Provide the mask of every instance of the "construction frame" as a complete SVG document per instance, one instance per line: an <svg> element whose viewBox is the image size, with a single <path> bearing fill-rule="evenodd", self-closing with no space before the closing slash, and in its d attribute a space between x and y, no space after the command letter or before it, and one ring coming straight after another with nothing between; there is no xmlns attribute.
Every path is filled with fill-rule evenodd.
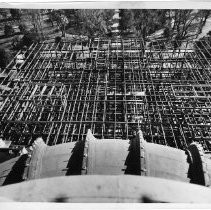
<svg viewBox="0 0 211 210"><path fill-rule="evenodd" d="M0 133L2 139L8 140L17 145L31 145L36 138L42 137L49 146L61 143L84 140L89 128L97 139L133 139L138 130L142 130L144 138L148 141L181 149L186 149L189 144L194 141L201 143L206 152L211 151L211 48L208 40L196 42L192 41L174 41L160 40L147 42L137 38L122 38L97 38L90 40L63 41L59 43L49 42L34 43L24 53L25 59L22 65L16 68L15 57L3 72L5 76L1 78Z"/></svg>

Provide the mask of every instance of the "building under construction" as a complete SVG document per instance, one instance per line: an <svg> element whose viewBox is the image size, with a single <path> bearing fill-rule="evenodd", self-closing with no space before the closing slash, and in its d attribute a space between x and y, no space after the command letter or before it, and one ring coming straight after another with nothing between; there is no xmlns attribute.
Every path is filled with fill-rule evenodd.
<svg viewBox="0 0 211 210"><path fill-rule="evenodd" d="M67 149L66 144L71 145L94 138L98 139L107 144L94 146L100 150L104 165L108 164L105 160L107 156L103 156L105 150L116 150L110 157L116 160L124 153L127 158L128 152L121 145L137 139L137 132L141 131L144 135L139 138L139 148L131 144L130 148L141 149L138 153L133 153L129 169L124 169L126 174L146 175L150 169L141 158L143 158L142 149L147 147L148 153L153 153L147 143L154 143L158 146L163 145L169 146L167 151L155 146L154 152L159 154L159 158L151 159L151 171L148 175L179 180L209 186L211 170L211 163L205 166L201 156L208 156L211 149L211 70L210 56L211 48L207 40L199 42L187 41L178 42L162 40L147 42L137 38L125 38L117 37L112 39L102 38L96 38L92 40L77 40L73 42L63 42L57 43L51 42L35 43L27 50L23 52L24 62L16 67L16 58L4 69L1 85L0 127L1 139L11 142L10 148L31 146L36 139L42 138L46 145L51 146L56 145ZM90 172L91 165L86 165L86 157L101 160L97 153L87 152L87 148L85 143L79 168L80 173L70 172L65 175L92 174L121 174L123 169L103 168ZM42 172L37 176L31 172L20 174L32 179L52 176L52 168L56 166L52 162L51 169L43 166L43 169L51 172ZM192 142L199 143L203 147L192 149ZM174 170L176 159L180 159L181 166ZM160 157L165 154L164 150L170 155L165 157L166 162ZM163 170L167 173L163 176L159 171ZM163 161L167 164L166 168L162 165ZM5 177L1 182L5 185ZM176 152L174 148L181 149ZM56 155L55 150L51 155ZM189 151L186 155L185 150Z"/></svg>
<svg viewBox="0 0 211 210"><path fill-rule="evenodd" d="M211 148L211 126L210 122L211 112L211 86L210 61L203 52L210 53L210 46L206 41L202 42L203 50L195 42L183 42L180 48L175 49L175 43L160 41L153 42L146 44L140 39L104 39L98 38L91 42L87 41L65 42L61 44L49 43L41 43L33 44L25 53L25 61L18 69L14 71L15 59L9 64L4 73L8 75L1 83L2 89L1 95L2 99L0 110L1 122L0 130L2 139L11 141L16 145L31 145L36 138L42 137L48 145L84 140L89 128L97 139L132 139L137 130L141 129L144 137L148 142L166 145L184 150L191 142L196 141L203 145L204 150L209 152Z"/></svg>

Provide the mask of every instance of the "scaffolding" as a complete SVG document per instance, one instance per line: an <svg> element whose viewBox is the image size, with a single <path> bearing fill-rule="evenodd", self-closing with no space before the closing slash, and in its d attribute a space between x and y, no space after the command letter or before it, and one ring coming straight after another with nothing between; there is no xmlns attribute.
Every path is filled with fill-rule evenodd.
<svg viewBox="0 0 211 210"><path fill-rule="evenodd" d="M147 141L182 149L186 148L191 142L196 141L201 143L208 153L211 149L211 61L208 55L211 49L208 42L203 41L203 51L197 42L187 41L180 43L180 47L175 47L175 42L161 40L147 43L140 39L132 38L123 39L119 38L112 39L96 38L90 41L79 40L75 42L63 42L58 44L47 42L33 44L25 53L25 62L14 70L15 58L4 71L4 75L9 75L2 78L1 86L6 88L0 88L2 101L0 107L0 134L2 138L18 145L31 145L36 138L41 136L48 145L52 145L67 142L84 140L89 128L97 139L133 139L138 129L142 130L144 137Z"/></svg>

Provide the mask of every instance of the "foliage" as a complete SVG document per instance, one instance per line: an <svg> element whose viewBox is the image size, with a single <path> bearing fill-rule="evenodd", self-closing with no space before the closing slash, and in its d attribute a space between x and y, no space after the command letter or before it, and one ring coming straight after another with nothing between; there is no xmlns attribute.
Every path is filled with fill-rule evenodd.
<svg viewBox="0 0 211 210"><path fill-rule="evenodd" d="M55 43L57 44L61 42L62 40L63 39L59 36L55 37Z"/></svg>
<svg viewBox="0 0 211 210"><path fill-rule="evenodd" d="M4 34L7 36L9 36L13 34L14 33L14 29L13 29L12 25L5 24L4 29Z"/></svg>
<svg viewBox="0 0 211 210"><path fill-rule="evenodd" d="M37 9L29 9L25 11L27 12L26 13L28 17L28 21L30 21L33 27L35 32L42 35L43 39L44 38L43 27L42 25L41 10Z"/></svg>
<svg viewBox="0 0 211 210"><path fill-rule="evenodd" d="M210 31L206 34L209 36L211 36L211 31Z"/></svg>
<svg viewBox="0 0 211 210"><path fill-rule="evenodd" d="M164 24L165 24L166 18L165 18L167 10L142 10L138 9L132 10L122 9L124 10L120 10L120 18L121 16L120 23L120 29L123 36L127 31L131 31L135 32L136 35L140 36L144 39L149 35L162 28L163 28Z"/></svg>
<svg viewBox="0 0 211 210"><path fill-rule="evenodd" d="M166 10L135 10L134 13L135 24L135 28L137 32L137 34L141 34L142 38L145 39L146 37L147 36L162 28L165 24L165 20L166 20L165 16L166 14Z"/></svg>
<svg viewBox="0 0 211 210"><path fill-rule="evenodd" d="M35 42L39 42L40 40L39 34L38 33L34 31L31 31L27 33L23 36L22 41L22 46L26 46L28 47Z"/></svg>
<svg viewBox="0 0 211 210"><path fill-rule="evenodd" d="M169 27L165 27L163 34L164 39L165 38L169 38L170 36L170 28Z"/></svg>
<svg viewBox="0 0 211 210"><path fill-rule="evenodd" d="M74 10L70 9L72 10L53 10L49 11L48 17L52 24L52 27L54 22L56 22L59 29L62 33L63 37L64 35L66 30L73 32L74 34L78 34L88 36L90 37L96 35L104 35L109 32L110 20L111 19L113 14L113 10L93 9L82 9Z"/></svg>
<svg viewBox="0 0 211 210"><path fill-rule="evenodd" d="M181 43L177 41L179 40L183 40L188 38L195 37L202 32L202 29L206 22L206 21L210 14L210 10L157 10L159 9L153 10L130 10L124 9L120 11L120 28L122 35L129 31L133 31L136 35L140 36L145 40L147 36L148 36L161 29L163 29L163 37L174 40L177 40L175 43ZM174 46L177 47L179 46Z"/></svg>
<svg viewBox="0 0 211 210"><path fill-rule="evenodd" d="M0 16L4 17L2 18L7 18L8 13L8 9L1 8L0 11Z"/></svg>
<svg viewBox="0 0 211 210"><path fill-rule="evenodd" d="M169 20L171 20L171 26L169 23L169 26L171 37L173 37L177 40L183 40L189 38L196 37L200 32L201 34L202 29L205 24L210 12L209 10L170 10L169 13Z"/></svg>
<svg viewBox="0 0 211 210"><path fill-rule="evenodd" d="M20 50L22 47L22 40L21 36L17 36L19 35L15 36L12 40L13 51L14 50Z"/></svg>
<svg viewBox="0 0 211 210"><path fill-rule="evenodd" d="M27 24L21 23L19 26L19 28L20 32L25 34L26 32L27 34L28 28L26 25Z"/></svg>
<svg viewBox="0 0 211 210"><path fill-rule="evenodd" d="M198 32L201 33L202 31L202 29L205 24L207 20L207 19L211 13L211 11L209 10L200 10L199 13L200 17L199 30Z"/></svg>
<svg viewBox="0 0 211 210"><path fill-rule="evenodd" d="M163 10L155 9L151 10L143 9L132 9L134 10L126 9L120 9L120 30L122 35L134 33L138 36L140 36L144 39L158 30L163 29L163 37L171 39L184 39L200 33L210 13L210 10ZM78 10L72 9L74 10L53 10L49 11L49 18L52 22L52 26L54 21L56 22L63 34L65 30L71 31L72 33L89 36L87 37L109 35L111 30L111 21L114 14L114 10L96 9L82 9ZM62 20L61 16L65 16L68 20L68 24L64 24ZM192 31L198 27L194 34Z"/></svg>
<svg viewBox="0 0 211 210"><path fill-rule="evenodd" d="M64 12L61 10L51 10L53 11L49 12L49 16L48 14L50 20L58 22L57 23L57 25L60 25L62 20L61 19L61 14Z"/></svg>
<svg viewBox="0 0 211 210"><path fill-rule="evenodd" d="M122 9L119 14L120 18L121 18L119 22L120 26L119 28L121 31L123 33L128 30L134 29L133 28L135 23L134 20L133 12L132 10Z"/></svg>
<svg viewBox="0 0 211 210"><path fill-rule="evenodd" d="M11 55L10 51L6 51L5 49L0 48L0 59L1 57L0 62L0 68L3 69L7 66L10 60L11 56Z"/></svg>
<svg viewBox="0 0 211 210"><path fill-rule="evenodd" d="M65 35L66 26L68 23L69 22L67 17L66 15L72 10L51 10L48 14L49 19L51 22L53 27L54 21L56 21L58 28L62 33L63 38Z"/></svg>
<svg viewBox="0 0 211 210"><path fill-rule="evenodd" d="M21 18L21 14L22 16L21 11L20 9L10 9L10 13L13 19L20 20Z"/></svg>
<svg viewBox="0 0 211 210"><path fill-rule="evenodd" d="M78 29L79 31L78 32L89 37L96 36L103 36L109 33L110 21L114 13L114 11L113 10L101 9L89 9L85 10L77 10L76 13L77 21Z"/></svg>

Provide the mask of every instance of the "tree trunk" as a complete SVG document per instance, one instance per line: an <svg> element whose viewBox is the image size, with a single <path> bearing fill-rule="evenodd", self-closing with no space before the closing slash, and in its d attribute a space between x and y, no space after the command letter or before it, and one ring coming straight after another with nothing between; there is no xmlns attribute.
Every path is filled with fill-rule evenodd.
<svg viewBox="0 0 211 210"><path fill-rule="evenodd" d="M210 14L210 11L206 11L206 13L204 17L204 19L202 25L204 26L206 22L206 21L208 18Z"/></svg>
<svg viewBox="0 0 211 210"><path fill-rule="evenodd" d="M52 19L50 19L50 21L52 25L52 27L54 27L54 23Z"/></svg>
<svg viewBox="0 0 211 210"><path fill-rule="evenodd" d="M65 37L65 26L66 25L62 24L62 37Z"/></svg>
<svg viewBox="0 0 211 210"><path fill-rule="evenodd" d="M42 22L40 15L40 13L38 18L41 31L42 36L45 40L45 36L43 31Z"/></svg>

